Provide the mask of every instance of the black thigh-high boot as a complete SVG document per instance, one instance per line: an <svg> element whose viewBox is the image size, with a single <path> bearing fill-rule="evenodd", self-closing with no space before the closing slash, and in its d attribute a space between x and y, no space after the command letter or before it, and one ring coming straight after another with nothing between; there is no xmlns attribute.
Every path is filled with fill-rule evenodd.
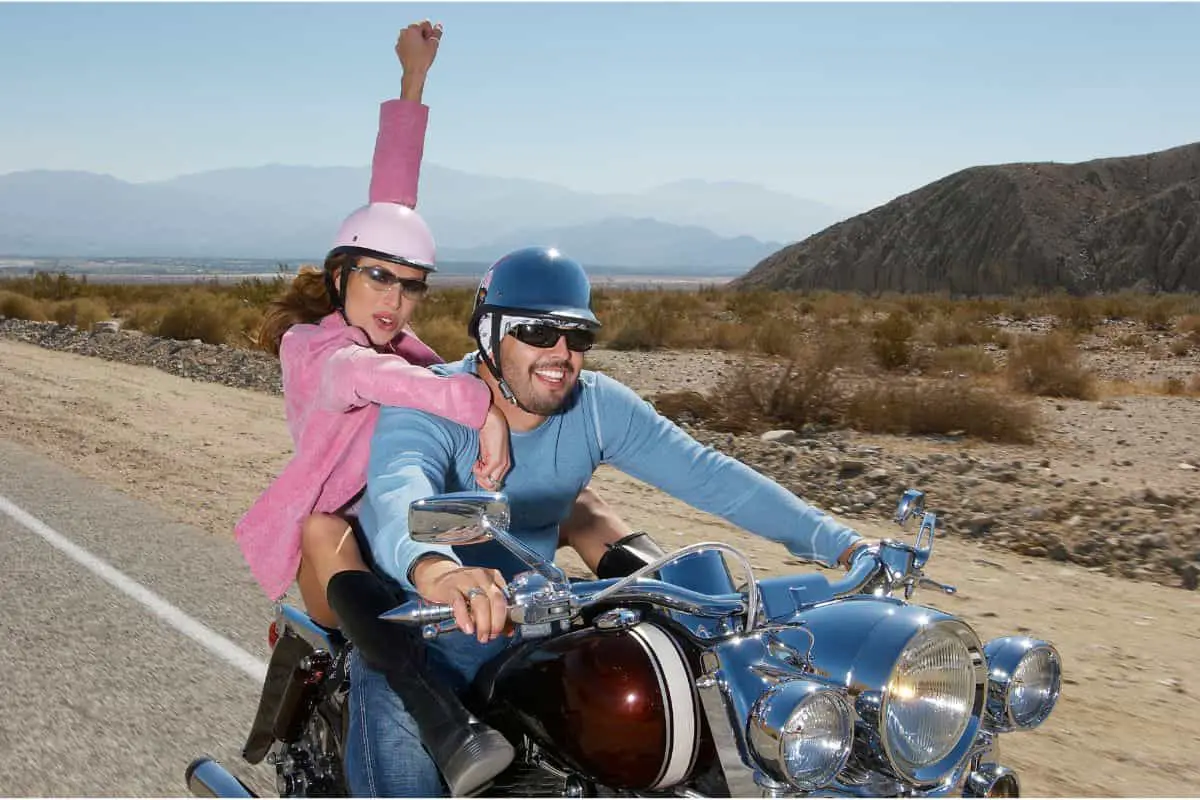
<svg viewBox="0 0 1200 800"><path fill-rule="evenodd" d="M481 788L507 767L515 757L515 751L505 737L473 716L449 687L432 675L426 667L425 644L417 629L379 619L379 615L398 605L395 596L378 576L371 572L343 571L334 575L327 585L327 600L341 623L341 630L359 651L367 664L383 674L417 724L424 744L454 796L463 796Z"/></svg>

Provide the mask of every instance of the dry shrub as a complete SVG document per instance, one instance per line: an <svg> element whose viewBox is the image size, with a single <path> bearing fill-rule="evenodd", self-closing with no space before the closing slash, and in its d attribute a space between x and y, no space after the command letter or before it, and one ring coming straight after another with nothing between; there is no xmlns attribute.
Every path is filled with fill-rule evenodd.
<svg viewBox="0 0 1200 800"><path fill-rule="evenodd" d="M1007 369L1008 384L1014 390L1039 396L1092 399L1097 395L1094 374L1081 365L1078 350L1068 338L1056 333L1043 336L1031 336L1021 337L1009 357Z"/></svg>
<svg viewBox="0 0 1200 800"><path fill-rule="evenodd" d="M949 318L943 317L938 319L925 331L924 338L940 348L959 347L979 344L994 339L994 332L977 321L953 316Z"/></svg>
<svg viewBox="0 0 1200 800"><path fill-rule="evenodd" d="M1173 340L1168 349L1171 354L1177 357L1182 357L1188 355L1191 351L1194 345L1189 338Z"/></svg>
<svg viewBox="0 0 1200 800"><path fill-rule="evenodd" d="M745 291L731 292L724 300L724 306L727 311L734 315L738 321L745 323L753 323L763 318L778 314L782 309L782 299L779 293L760 290L749 290Z"/></svg>
<svg viewBox="0 0 1200 800"><path fill-rule="evenodd" d="M752 345L755 332L746 326L730 322L718 322L711 330L707 344L714 349L730 351L750 350Z"/></svg>
<svg viewBox="0 0 1200 800"><path fill-rule="evenodd" d="M1121 292L1116 294L1105 296L1099 299L1098 304L1102 313L1107 319L1118 320L1135 319L1145 297L1137 293L1127 292Z"/></svg>
<svg viewBox="0 0 1200 800"><path fill-rule="evenodd" d="M674 342L679 324L679 320L660 314L651 316L635 316L628 319L621 325L607 342L607 346L615 350L652 350L670 347Z"/></svg>
<svg viewBox="0 0 1200 800"><path fill-rule="evenodd" d="M865 432L916 435L963 435L987 441L1028 444L1035 438L1037 415L1032 405L996 391L962 381L925 381L909 380L876 382L862 387L851 396L846 412L848 426Z"/></svg>
<svg viewBox="0 0 1200 800"><path fill-rule="evenodd" d="M153 333L158 331L167 308L159 304L147 303L137 303L121 313L122 327L127 329L140 331L148 333Z"/></svg>
<svg viewBox="0 0 1200 800"><path fill-rule="evenodd" d="M918 322L923 322L931 318L937 312L937 307L930 297L922 295L909 295L899 299L898 304L909 317Z"/></svg>
<svg viewBox="0 0 1200 800"><path fill-rule="evenodd" d="M1166 331L1170 329L1173 309L1173 303L1169 298L1155 297L1146 301L1140 317L1149 330L1158 331Z"/></svg>
<svg viewBox="0 0 1200 800"><path fill-rule="evenodd" d="M762 321L750 333L750 338L756 350L768 355L789 357L795 354L798 346L797 327L792 321L773 316Z"/></svg>
<svg viewBox="0 0 1200 800"><path fill-rule="evenodd" d="M1079 332L1090 332L1098 322L1098 315L1089 298L1060 296L1051 299L1051 309L1058 320L1060 326Z"/></svg>
<svg viewBox="0 0 1200 800"><path fill-rule="evenodd" d="M1007 316L1014 321L1024 321L1030 319L1033 315L1033 311L1030 305L1027 301L1020 299L1016 299L1011 302L1007 309Z"/></svg>
<svg viewBox="0 0 1200 800"><path fill-rule="evenodd" d="M236 306L232 308L229 301L217 295L192 290L185 293L168 306L154 334L162 337L180 340L191 340L196 339L209 344L226 344L230 337L233 315L236 311Z"/></svg>
<svg viewBox="0 0 1200 800"><path fill-rule="evenodd" d="M874 363L869 340L851 326L840 326L820 331L811 343L810 361L825 369L841 368L858 372L867 372Z"/></svg>
<svg viewBox="0 0 1200 800"><path fill-rule="evenodd" d="M57 302L54 306L52 314L54 320L60 324L73 326L80 330L89 330L97 322L112 318L107 305L102 299L92 298L79 298L77 299Z"/></svg>
<svg viewBox="0 0 1200 800"><path fill-rule="evenodd" d="M1181 318L1176 325L1176 330L1181 334L1185 335L1193 347L1200 349L1200 315L1188 315Z"/></svg>
<svg viewBox="0 0 1200 800"><path fill-rule="evenodd" d="M447 316L440 316L414 323L413 327L418 337L445 361L456 361L466 354L476 349L476 344L468 334L466 319L454 320Z"/></svg>
<svg viewBox="0 0 1200 800"><path fill-rule="evenodd" d="M826 324L843 320L855 325L861 318L863 311L863 300L859 295L821 292L815 295L812 300L813 306L812 314L819 322Z"/></svg>
<svg viewBox="0 0 1200 800"><path fill-rule="evenodd" d="M964 346L940 350L933 354L929 367L931 371L942 373L949 373L975 375L987 375L995 372L997 368L996 360L988 353L979 347Z"/></svg>
<svg viewBox="0 0 1200 800"><path fill-rule="evenodd" d="M659 394L654 401L660 413L679 422L697 423L714 430L738 433L757 432L776 427L800 429L807 425L854 428L865 432L922 435L949 434L964 435L992 441L1022 443L1032 442L1036 427L1036 412L1029 403L962 381L889 380L852 382L841 379L820 351L808 351L802 358L776 370L751 370L744 367L726 376L714 390L706 394L689 391Z"/></svg>
<svg viewBox="0 0 1200 800"><path fill-rule="evenodd" d="M911 339L915 331L915 325L907 313L900 311L890 313L884 320L873 325L871 344L872 352L879 366L886 370L896 370L908 366L912 356Z"/></svg>
<svg viewBox="0 0 1200 800"><path fill-rule="evenodd" d="M31 297L13 292L0 290L0 316L10 318L34 321L46 321L48 317L43 303Z"/></svg>

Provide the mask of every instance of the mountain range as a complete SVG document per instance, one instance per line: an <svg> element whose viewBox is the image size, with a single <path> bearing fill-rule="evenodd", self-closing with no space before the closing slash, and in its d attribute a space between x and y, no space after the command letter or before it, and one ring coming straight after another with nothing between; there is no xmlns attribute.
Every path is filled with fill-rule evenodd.
<svg viewBox="0 0 1200 800"><path fill-rule="evenodd" d="M912 191L874 210L853 217L770 256L733 283L736 288L819 289L868 292L947 292L958 295L981 295L1062 289L1078 294L1136 289L1170 292L1200 292L1200 146L1199 142L1155 152L1075 163L1033 162L970 167Z"/></svg>
<svg viewBox="0 0 1200 800"><path fill-rule="evenodd" d="M537 243L558 246L586 264L714 274L739 274L789 242L798 241L845 216L845 211L817 202L739 182L680 181L641 192L607 194L580 192L548 182L471 174L433 164L423 165L418 207L436 234L441 260L488 262L512 248ZM271 165L210 171L140 184L90 172L35 170L0 175L0 254L12 256L130 256L253 258L317 260L325 253L341 219L365 200L370 168Z"/></svg>

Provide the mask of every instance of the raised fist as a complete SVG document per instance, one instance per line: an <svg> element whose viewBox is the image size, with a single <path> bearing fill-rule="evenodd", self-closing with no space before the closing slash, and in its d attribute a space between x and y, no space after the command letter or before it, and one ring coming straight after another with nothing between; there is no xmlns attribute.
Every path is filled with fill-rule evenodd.
<svg viewBox="0 0 1200 800"><path fill-rule="evenodd" d="M396 54L405 73L418 74L427 72L436 57L443 30L440 23L436 25L427 20L409 25L400 32L395 47Z"/></svg>

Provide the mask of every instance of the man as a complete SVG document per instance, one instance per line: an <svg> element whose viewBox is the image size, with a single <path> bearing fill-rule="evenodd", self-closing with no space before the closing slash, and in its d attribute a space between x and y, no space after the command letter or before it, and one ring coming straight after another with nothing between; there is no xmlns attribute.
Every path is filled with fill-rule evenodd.
<svg viewBox="0 0 1200 800"><path fill-rule="evenodd" d="M559 526L598 465L604 462L756 534L784 544L794 555L829 565L848 564L853 551L866 543L858 534L801 501L794 494L737 461L698 443L623 385L605 375L582 371L583 358L600 325L590 308L590 284L581 266L553 249L529 248L512 252L494 264L481 283L469 327L479 351L456 363L434 367L442 372L472 371L487 383L511 430L513 463L504 488L511 506L510 532L550 561L559 545ZM360 519L378 568L428 601L453 605L460 630L432 641L430 655L463 689L481 665L507 646L504 585L525 566L494 542L456 549L415 543L407 533L409 503L438 493L475 489L471 469L477 453L476 431L413 409L384 408L379 418L372 445L367 492ZM401 701L371 669L352 661L351 723L347 751L347 770L351 792L403 796L441 794L437 773L421 746Z"/></svg>

